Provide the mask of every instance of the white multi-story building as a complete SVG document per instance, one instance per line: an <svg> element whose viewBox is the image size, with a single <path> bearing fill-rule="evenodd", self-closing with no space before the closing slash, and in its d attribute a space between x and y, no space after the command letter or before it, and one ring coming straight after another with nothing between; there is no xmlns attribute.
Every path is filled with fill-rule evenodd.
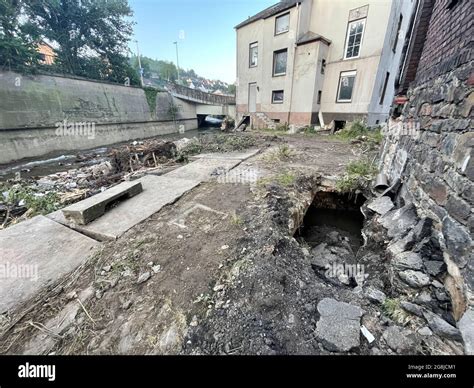
<svg viewBox="0 0 474 388"><path fill-rule="evenodd" d="M327 125L331 123L340 128L345 122L360 118L366 120L370 126L387 120L394 93L394 82L399 64L405 36L417 0L283 0L257 14L236 26L237 36L237 88L236 99L238 119L249 115L252 127L263 127L272 122L300 125Z"/></svg>

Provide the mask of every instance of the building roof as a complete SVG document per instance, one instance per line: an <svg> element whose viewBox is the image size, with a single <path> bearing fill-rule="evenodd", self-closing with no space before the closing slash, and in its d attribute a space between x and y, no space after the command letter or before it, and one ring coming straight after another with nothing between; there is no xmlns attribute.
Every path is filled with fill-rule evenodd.
<svg viewBox="0 0 474 388"><path fill-rule="evenodd" d="M296 4L301 3L301 0L281 0L281 1L267 8L237 25L235 28L238 29L244 26L259 20L268 18L286 10L296 6Z"/></svg>
<svg viewBox="0 0 474 388"><path fill-rule="evenodd" d="M322 41L328 45L331 44L331 40L328 39L322 36L311 31L308 31L297 40L296 45L300 45L317 41Z"/></svg>

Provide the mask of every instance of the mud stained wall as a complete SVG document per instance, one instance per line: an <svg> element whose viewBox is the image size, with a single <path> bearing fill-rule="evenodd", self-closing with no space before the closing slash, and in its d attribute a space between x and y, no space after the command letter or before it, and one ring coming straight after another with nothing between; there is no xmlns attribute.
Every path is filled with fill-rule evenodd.
<svg viewBox="0 0 474 388"><path fill-rule="evenodd" d="M183 125L185 130L197 128L197 119L194 106L182 101L178 102L181 108L176 117L178 124L174 121L169 109L172 98L168 93L159 93L154 110L150 108L143 89L82 79L43 75L28 76L10 72L0 72L0 163L5 163L22 158L39 156L56 151L92 148L117 142L177 132L179 125ZM94 135L57 135L57 123L65 121L69 123L94 123L95 129Z"/></svg>
<svg viewBox="0 0 474 388"><path fill-rule="evenodd" d="M473 31L469 1L460 1L452 7L448 7L448 1L436 0L434 6L427 35L415 79L407 93L408 100L399 119L391 122L386 134L382 160L384 170L393 180L402 171L401 177L403 183L399 197L400 201L415 203L419 214L433 219L438 232L449 274L444 282L451 297L454 313L466 343L469 335L473 341L474 319L474 268L472 242L474 219L472 210L474 199L474 135L473 128L474 76L473 72L474 58L471 39ZM470 326L470 334L462 328Z"/></svg>

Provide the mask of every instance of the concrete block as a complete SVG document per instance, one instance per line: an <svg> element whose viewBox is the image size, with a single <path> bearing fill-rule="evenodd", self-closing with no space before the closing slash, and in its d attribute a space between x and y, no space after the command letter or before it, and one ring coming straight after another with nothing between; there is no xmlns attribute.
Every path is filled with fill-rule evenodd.
<svg viewBox="0 0 474 388"><path fill-rule="evenodd" d="M85 225L98 218L104 214L109 206L118 201L130 198L142 192L143 190L141 182L135 181L128 182L123 182L103 192L71 205L61 210L62 211L66 219L81 225Z"/></svg>
<svg viewBox="0 0 474 388"><path fill-rule="evenodd" d="M141 183L143 192L119 204L99 218L86 225L79 225L71 222L66 219L61 211L57 211L48 215L48 217L55 221L68 226L78 231L94 238L100 241L109 240L115 240L128 230L157 212L164 206L174 202L185 193L200 184L200 180L195 179L191 180L172 178L168 174L161 176L148 175L133 182Z"/></svg>

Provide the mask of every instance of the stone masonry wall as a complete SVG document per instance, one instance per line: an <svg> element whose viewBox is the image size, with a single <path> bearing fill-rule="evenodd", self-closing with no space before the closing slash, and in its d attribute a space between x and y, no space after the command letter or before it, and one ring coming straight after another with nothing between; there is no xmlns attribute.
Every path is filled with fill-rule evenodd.
<svg viewBox="0 0 474 388"><path fill-rule="evenodd" d="M444 278L444 285L450 296L455 320L462 334L467 353L474 353L474 268L472 235L474 226L473 204L474 200L474 125L473 120L474 84L472 38L473 25L469 1L437 0L434 6L427 37L424 46L415 81L407 92L408 102L403 106L402 116L395 120L391 120L386 131L381 160L381 168L392 180L400 175L402 184L397 199L400 205L414 203L418 215L432 218L447 268L447 274Z"/></svg>

